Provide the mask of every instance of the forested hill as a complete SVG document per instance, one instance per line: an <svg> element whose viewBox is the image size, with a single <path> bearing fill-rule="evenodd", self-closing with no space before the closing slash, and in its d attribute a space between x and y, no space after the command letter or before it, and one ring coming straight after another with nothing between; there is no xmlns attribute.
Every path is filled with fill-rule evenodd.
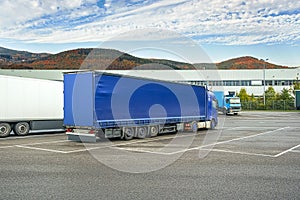
<svg viewBox="0 0 300 200"><path fill-rule="evenodd" d="M135 68L148 69L175 69L180 70L198 69L253 69L260 69L264 67L273 69L278 68L288 68L285 66L280 66L265 62L256 58L247 56L228 60L218 63L199 63L193 64L161 59L148 59L136 57L126 53L111 49L94 49L90 48L69 50L55 54L43 53L33 53L25 51L18 51L0 47L0 68L3 69L74 69L99 69L122 70L127 70Z"/></svg>

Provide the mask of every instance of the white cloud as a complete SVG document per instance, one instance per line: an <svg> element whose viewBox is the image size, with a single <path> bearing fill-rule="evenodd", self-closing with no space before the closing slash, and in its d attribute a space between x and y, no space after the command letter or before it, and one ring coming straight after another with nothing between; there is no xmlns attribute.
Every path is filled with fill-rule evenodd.
<svg viewBox="0 0 300 200"><path fill-rule="evenodd" d="M167 0L163 0L155 2L149 1L142 1L142 3L136 4L137 1L131 1L132 5L127 7L128 1L117 1L109 0L104 3L107 10L103 10L96 6L96 1L79 0L75 1L71 0L63 1L56 0L46 1L16 0L17 1L3 0L0 4L0 15L1 19L0 24L0 38L11 38L18 39L21 35L23 39L39 42L48 42L52 43L59 42L71 42L98 41L105 40L128 31L144 28L155 28L172 30L190 37L205 43L220 43L229 45L244 44L275 43L299 43L300 27L300 2L292 0L256 0L252 1L230 0L199 0L201 1L177 0L171 1ZM42 17L48 15L48 17Z"/></svg>

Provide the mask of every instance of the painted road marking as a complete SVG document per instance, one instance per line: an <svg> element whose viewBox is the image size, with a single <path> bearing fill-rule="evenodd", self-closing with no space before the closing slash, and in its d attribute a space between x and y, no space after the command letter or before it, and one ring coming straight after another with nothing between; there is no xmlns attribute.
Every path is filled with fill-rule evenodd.
<svg viewBox="0 0 300 200"><path fill-rule="evenodd" d="M140 149L125 148L115 147L109 147L112 148L119 150L129 151L133 152L146 153L154 154L165 155L172 155L171 153L163 152L151 151Z"/></svg>
<svg viewBox="0 0 300 200"><path fill-rule="evenodd" d="M64 141L58 140L60 141L55 141L43 142L33 143L19 144L20 147L21 146L29 146L34 145L45 144L58 143L62 142L66 142L68 140L62 140ZM10 146L6 146L0 147L0 149L4 149L8 148L17 147L18 145L8 145Z"/></svg>
<svg viewBox="0 0 300 200"><path fill-rule="evenodd" d="M35 135L19 136L15 136L15 135L8 137L4 138L0 138L0 141L12 140L23 139L27 139L39 137L45 138L46 137L53 137L61 135L64 135L64 133L53 133L49 134L48 132L44 134L45 133L43 133Z"/></svg>
<svg viewBox="0 0 300 200"><path fill-rule="evenodd" d="M103 146L99 147L95 147L82 149L71 151L67 151L67 153L74 153L88 151L92 150L96 150L106 148L108 148L122 146L133 144L144 143L160 140L172 139L177 138L185 137L189 137L197 135L198 134L191 134L187 135L175 135L175 138L174 135L169 137L159 137L150 139L138 140L130 142L128 142L124 143L124 142L116 144Z"/></svg>
<svg viewBox="0 0 300 200"><path fill-rule="evenodd" d="M25 146L30 145L28 146L37 145L44 144L59 143L66 142L69 140L56 140L58 141L53 141L43 142L31 143L21 144L19 145Z"/></svg>
<svg viewBox="0 0 300 200"><path fill-rule="evenodd" d="M280 153L274 156L277 157L278 157L293 150L299 147L300 147L300 144L297 145L291 148Z"/></svg>
<svg viewBox="0 0 300 200"><path fill-rule="evenodd" d="M250 127L242 126L240 127L222 127L224 131L232 130L241 129L257 130L266 129L282 128L282 126L277 126L279 127L274 126L270 126L254 127ZM300 128L300 127L294 127L294 126L291 128Z"/></svg>
<svg viewBox="0 0 300 200"><path fill-rule="evenodd" d="M67 142L70 140L63 140L46 142L30 143L16 145L12 145L3 147L0 147L1 148L9 148L14 147L25 148L35 150L47 151L51 152L60 153L74 153L87 151L91 150L95 150L99 149L112 147L121 146L139 143L144 143L159 140L163 140L168 139L185 137L189 137L197 135L198 134L189 134L187 135L178 135L166 137L160 137L149 139L132 141L132 142L123 143L119 144L107 145L99 147L95 147L82 149L79 149L71 151L63 151L50 149L34 147L30 147L33 145L45 144L58 143Z"/></svg>
<svg viewBox="0 0 300 200"><path fill-rule="evenodd" d="M34 147L19 145L15 145L15 147L23 148L27 149L36 150L44 151L58 153L63 153L63 154L67 152L57 150L49 149Z"/></svg>
<svg viewBox="0 0 300 200"><path fill-rule="evenodd" d="M192 148L179 151L175 152L172 152L173 154L180 153L193 150L198 150L202 148L204 149L204 148L217 145L220 144L231 143L229 142L237 141L245 139L252 138L257 136L266 134L274 132L283 130L287 128L290 128L288 127L285 127L281 128L274 130L260 133L256 134L243 137L237 138L232 139L218 142L210 144L205 145Z"/></svg>
<svg viewBox="0 0 300 200"><path fill-rule="evenodd" d="M257 156L270 157L274 158L276 156L267 154L251 153L246 152L232 151L228 150L214 149L207 149L195 148L191 148L181 152L180 153L188 152L186 151L198 150L200 149L206 151L206 150L209 151L220 152L236 154L246 155ZM172 155L177 154L180 152L168 152L170 153L164 152L150 151L141 149L123 148L116 147L112 147L110 148L115 148L119 150L132 151L132 152L147 153L153 154L166 155Z"/></svg>
<svg viewBox="0 0 300 200"><path fill-rule="evenodd" d="M164 140L184 137L192 137L198 134L178 135L174 135L167 137L160 137L142 140L138 140L124 143L120 143L101 146L75 150L71 151L64 151L44 148L34 147L32 145L46 144L57 143L68 142L68 140L63 140L44 142L30 143L18 145L13 145L2 147L0 149L10 148L14 147L23 148L34 150L46 151L49 152L66 154L94 150L106 148L114 148L122 150L139 152L143 153L147 153L165 155L170 155L187 152L187 151L200 150L206 150L218 152L231 153L239 154L244 155L248 155L268 157L278 157L285 154L289 152L300 152L299 150L294 150L300 147L300 144L286 150L275 155L262 154L258 153L253 153L233 151L228 150L214 149L208 149L206 148L220 144L224 144L245 139L252 138L262 135L279 131L290 128L291 127L284 127L273 130L260 133L243 137L236 138L205 145L186 149L178 151L172 152L160 152L140 149L126 148L122 148L122 146L133 144L144 143L160 140ZM249 128L247 127L236 127L233 129L242 128Z"/></svg>
<svg viewBox="0 0 300 200"><path fill-rule="evenodd" d="M255 137L257 136L266 134L278 131L281 131L290 127L285 127L274 130L265 132L264 132L248 136L237 138L232 139L205 145L186 149L178 151L172 152L161 152L144 150L140 149L124 148L118 148L121 149L129 151L132 151L144 153L148 153L164 155L170 155L187 152L187 151L200 150L200 149L207 150L222 152L230 153L234 153L248 155L252 155L270 157L275 157L276 155L261 154L244 152L239 152L226 150L210 149L205 149L205 147L213 146L219 144L229 143L229 142L241 140ZM291 148L291 150L292 150L298 147L298 146Z"/></svg>
<svg viewBox="0 0 300 200"><path fill-rule="evenodd" d="M3 149L15 147L14 145L12 146L6 146L0 147L0 149Z"/></svg>
<svg viewBox="0 0 300 200"><path fill-rule="evenodd" d="M271 157L275 158L274 157L276 156L272 155L265 154L253 153L244 152L234 151L227 150L215 149L208 149L206 150L217 152L233 153L234 154L249 155L256 156ZM202 149L205 150L207 149Z"/></svg>

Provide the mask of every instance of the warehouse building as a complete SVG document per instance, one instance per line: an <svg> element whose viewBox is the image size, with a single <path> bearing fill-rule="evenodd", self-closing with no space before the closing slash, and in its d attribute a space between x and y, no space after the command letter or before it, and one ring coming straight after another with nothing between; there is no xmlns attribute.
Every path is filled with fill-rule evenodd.
<svg viewBox="0 0 300 200"><path fill-rule="evenodd" d="M261 69L255 70L142 70L120 71L113 71L116 73L131 75L136 76L160 79L165 80L184 82L197 85L207 85L210 90L214 90L218 91L221 90L226 92L230 91L234 91L239 92L241 88L245 88L248 94L254 94L255 96L259 96L263 95L264 89L266 90L269 86L272 86L276 92L280 92L284 88L290 89L293 84L300 79L300 68L291 68L286 69L266 69L265 71Z"/></svg>
<svg viewBox="0 0 300 200"><path fill-rule="evenodd" d="M173 81L199 85L206 85L210 90L234 91L239 92L241 88L245 88L248 94L252 94L256 96L261 96L266 89L270 86L274 88L276 92L280 92L284 88L290 89L293 84L300 79L300 68L288 68L286 69L270 69L232 70L111 70L107 72L113 73L150 78ZM0 70L0 75L7 75L54 80L63 81L63 72L66 70Z"/></svg>

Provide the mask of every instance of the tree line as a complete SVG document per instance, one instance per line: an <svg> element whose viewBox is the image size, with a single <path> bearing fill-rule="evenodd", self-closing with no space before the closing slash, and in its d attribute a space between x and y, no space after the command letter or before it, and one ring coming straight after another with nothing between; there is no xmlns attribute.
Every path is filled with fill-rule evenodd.
<svg viewBox="0 0 300 200"><path fill-rule="evenodd" d="M241 88L241 89L238 94L240 98L242 106L242 109L247 110L294 110L295 108L295 90L300 90L300 82L297 80L289 89L285 88L284 88L278 93L276 92L272 86L269 86L265 92L265 104L262 96L256 97L252 94L251 95L247 94L247 92L245 88Z"/></svg>

